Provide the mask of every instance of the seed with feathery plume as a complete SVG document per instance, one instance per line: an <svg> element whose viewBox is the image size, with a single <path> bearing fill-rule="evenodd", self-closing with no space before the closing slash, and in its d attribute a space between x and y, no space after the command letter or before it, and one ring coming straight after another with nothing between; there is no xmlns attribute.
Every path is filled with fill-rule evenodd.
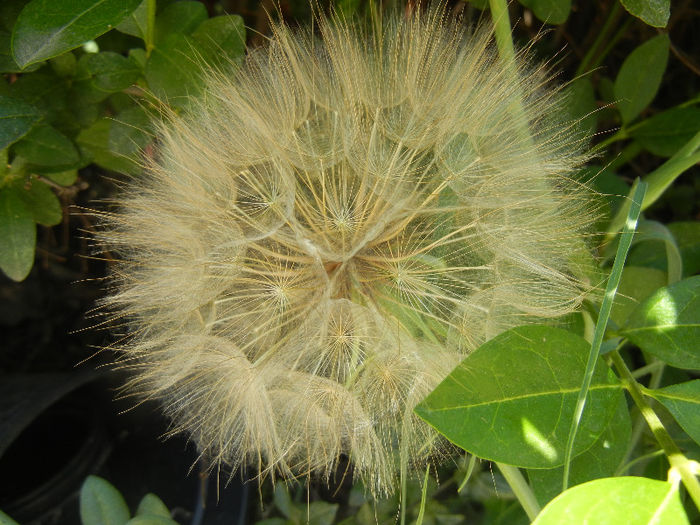
<svg viewBox="0 0 700 525"><path fill-rule="evenodd" d="M134 370L128 391L161 402L175 432L188 432L211 463L250 468L260 476L331 478L345 456L353 464L353 475L375 494L392 494L401 475L444 455L447 444L413 414L413 409L471 349L511 326L554 318L575 310L588 288L572 274L572 256L586 249L583 239L593 217L590 195L569 177L585 158L569 125L557 121L561 100L548 84L546 70L518 57L515 70L502 65L485 30L470 31L434 9L384 18L382 25L320 18L316 30L293 31L278 24L267 46L250 52L242 67L230 74L208 73L205 92L185 115L164 118L159 130L159 145L144 174L130 183L98 236L103 246L120 255L105 305L129 327L120 349L123 363Z"/></svg>

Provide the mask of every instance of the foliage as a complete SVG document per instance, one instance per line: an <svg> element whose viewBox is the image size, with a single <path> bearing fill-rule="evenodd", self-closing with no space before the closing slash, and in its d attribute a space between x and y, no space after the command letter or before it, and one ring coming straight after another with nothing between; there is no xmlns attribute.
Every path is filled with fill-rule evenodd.
<svg viewBox="0 0 700 525"><path fill-rule="evenodd" d="M596 226L602 234L594 239L599 265L583 272L595 284L613 282L604 296L590 295L583 308L555 326L539 324L512 328L477 346L417 408L417 414L466 454L451 464L431 464L430 477L406 480L397 495L375 500L359 483L332 504L293 485L276 484L265 497L268 504L256 516L260 525L394 523L399 507L402 521L443 524L480 520L484 523L646 523L652 515L661 525L696 521L700 507L700 401L700 353L700 223L695 215L678 211L694 182L687 180L700 160L700 98L668 71L682 69L673 32L664 29L674 15L670 0L610 0L595 4L593 37L574 43L580 51L569 75L567 113L585 142L596 131L608 131L591 146L599 157L579 174L581 181L595 185L603 215ZM244 20L236 15L210 16L202 2L103 1L101 10L91 10L88 0L66 0L56 22L44 15L47 0L11 0L0 6L0 268L9 278L21 282L33 268L38 225L48 228L65 220L70 188L76 188L88 165L137 176L142 170L140 153L151 148L158 109L184 113L191 109L190 95L202 95L202 66L220 68L241 62L245 52ZM117 490L101 478L90 477L80 493L83 523L173 523L163 504L149 494L133 518ZM521 0L510 5L510 12L567 30L579 21L581 1ZM379 8L375 2L340 0L334 3L343 14L366 16ZM499 0L472 0L465 10L488 18L488 11L509 12ZM636 223L639 218L629 253L618 247L619 231ZM501 51L514 34L507 17L495 20L506 29L496 33ZM547 34L531 46L532 52L551 57ZM642 200L631 182L638 175L647 186ZM293 12L304 13L302 2L290 2ZM15 523L0 511L0 524Z"/></svg>

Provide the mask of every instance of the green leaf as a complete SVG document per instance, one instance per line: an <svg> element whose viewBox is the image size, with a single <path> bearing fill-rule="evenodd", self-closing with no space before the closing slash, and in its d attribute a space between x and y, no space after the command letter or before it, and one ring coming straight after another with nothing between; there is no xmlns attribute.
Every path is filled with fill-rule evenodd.
<svg viewBox="0 0 700 525"><path fill-rule="evenodd" d="M91 475L86 479L81 488L80 495L80 513L82 525L124 525L129 521L130 515L128 508L120 492L109 482L99 477Z"/></svg>
<svg viewBox="0 0 700 525"><path fill-rule="evenodd" d="M31 211L34 221L45 226L53 226L61 222L63 215L61 204L57 197L48 185L40 180L36 176L32 176L28 184L17 190L27 209Z"/></svg>
<svg viewBox="0 0 700 525"><path fill-rule="evenodd" d="M75 166L80 163L80 156L71 140L51 126L43 124L36 127L14 146L15 153L27 160L28 163L33 165L64 168Z"/></svg>
<svg viewBox="0 0 700 525"><path fill-rule="evenodd" d="M33 265L36 240L36 228L32 213L26 206L14 187L5 187L0 189L0 268L7 276L16 281L21 281L27 277Z"/></svg>
<svg viewBox="0 0 700 525"><path fill-rule="evenodd" d="M0 150L4 149L26 135L41 118L41 114L37 108L23 101L13 98L5 96L0 96Z"/></svg>
<svg viewBox="0 0 700 525"><path fill-rule="evenodd" d="M226 15L208 19L202 22L191 35L198 43L198 47L207 63L213 66L219 66L238 63L242 60L245 50L245 27L243 19L237 15Z"/></svg>
<svg viewBox="0 0 700 525"><path fill-rule="evenodd" d="M75 75L77 68L77 60L75 55L70 52L66 52L51 59L49 63L53 71L60 77L72 77Z"/></svg>
<svg viewBox="0 0 700 525"><path fill-rule="evenodd" d="M204 21L208 18L206 8L202 2L187 0L182 0L169 5L159 13L156 18L155 29L155 39L156 43L160 42L167 38L170 34L180 34L189 35Z"/></svg>
<svg viewBox="0 0 700 525"><path fill-rule="evenodd" d="M15 521L6 514L0 510L0 525L19 525L19 523Z"/></svg>
<svg viewBox="0 0 700 525"><path fill-rule="evenodd" d="M503 333L481 346L466 358L416 409L417 414L456 445L482 458L526 468L553 468L563 464L568 434L590 347L585 340L565 330L546 326L522 326ZM596 364L574 451L574 457L590 448L605 430L622 394L614 374L599 360Z"/></svg>
<svg viewBox="0 0 700 525"><path fill-rule="evenodd" d="M668 284L672 284L680 280L682 273L682 259L679 247L671 231L663 224L657 221L647 220L642 220L639 224L635 243L654 241L661 241L664 246L666 255L668 280Z"/></svg>
<svg viewBox="0 0 700 525"><path fill-rule="evenodd" d="M170 518L171 516L169 509L157 495L149 493L142 498L139 504L136 512L136 516L148 514Z"/></svg>
<svg viewBox="0 0 700 525"><path fill-rule="evenodd" d="M339 505L321 501L316 501L309 504L308 509L308 515L305 521L308 525L331 525L334 523L336 514L338 510Z"/></svg>
<svg viewBox="0 0 700 525"><path fill-rule="evenodd" d="M59 172L49 173L42 174L47 178L59 185L64 186L71 186L77 180L78 174L76 169Z"/></svg>
<svg viewBox="0 0 700 525"><path fill-rule="evenodd" d="M571 7L571 0L520 0L520 3L526 7L531 8L536 17L544 22L552 24L563 24L568 18Z"/></svg>
<svg viewBox="0 0 700 525"><path fill-rule="evenodd" d="M655 27L666 27L670 14L670 0L620 0L621 3L630 14L642 20L649 25Z"/></svg>
<svg viewBox="0 0 700 525"><path fill-rule="evenodd" d="M129 520L125 525L180 525L176 521L171 518L158 515L148 514L144 514L142 515L138 515Z"/></svg>
<svg viewBox="0 0 700 525"><path fill-rule="evenodd" d="M679 525L689 523L680 499L678 486L667 482L638 477L616 477L596 480L569 489L549 503L535 519L532 525L580 525L584 524L607 525L634 524Z"/></svg>
<svg viewBox="0 0 700 525"><path fill-rule="evenodd" d="M53 0L31 0L20 13L14 27L12 38L12 50L15 61L22 67L59 55L99 36L118 24L138 6L141 0L64 0L60 2Z"/></svg>
<svg viewBox="0 0 700 525"><path fill-rule="evenodd" d="M597 128L597 122L596 101L593 85L590 79L586 77L582 77L575 80L568 84L563 90L563 94L566 98L566 104L567 118L575 123L574 129L577 136L588 139L594 134Z"/></svg>
<svg viewBox="0 0 700 525"><path fill-rule="evenodd" d="M617 409L603 433L590 448L572 460L570 467L569 482L570 486L613 475L625 455L631 436L631 419L625 398L621 398L618 403ZM538 500L543 506L560 493L562 488L563 467L552 469L528 469L528 475Z"/></svg>
<svg viewBox="0 0 700 525"><path fill-rule="evenodd" d="M667 285L667 277L666 272L654 268L640 267L628 265L624 268L622 276L611 313L611 318L618 326L622 326L630 315L638 305L652 294L659 288Z"/></svg>
<svg viewBox="0 0 700 525"><path fill-rule="evenodd" d="M147 62L145 70L145 77L149 87L157 97L177 107L183 107L187 105L189 96L199 94L201 87L201 55L197 48L197 41L190 37L179 34L171 34L166 40L154 48Z"/></svg>
<svg viewBox="0 0 700 525"><path fill-rule="evenodd" d="M671 157L700 130L700 108L694 107L678 107L659 113L635 125L629 132L629 136L637 140L647 150L655 155L663 157Z"/></svg>
<svg viewBox="0 0 700 525"><path fill-rule="evenodd" d="M683 262L683 276L687 277L700 272L700 221L671 222L666 226L675 239ZM655 268L666 271L668 267L664 242L648 241L633 248L628 259L631 264Z"/></svg>
<svg viewBox="0 0 700 525"><path fill-rule="evenodd" d="M147 25L147 6L148 0L143 0L134 11L119 24L114 28L123 33L143 39L145 38Z"/></svg>
<svg viewBox="0 0 700 525"><path fill-rule="evenodd" d="M622 65L614 84L614 93L624 125L629 123L647 107L655 97L661 83L668 59L670 42L667 34L660 34L641 45L631 52Z"/></svg>
<svg viewBox="0 0 700 525"><path fill-rule="evenodd" d="M652 397L666 407L686 433L697 443L700 444L700 379L696 379L691 381L662 388L655 390L645 390L646 394Z"/></svg>
<svg viewBox="0 0 700 525"><path fill-rule="evenodd" d="M92 85L96 88L110 93L123 90L135 83L138 78L140 71L136 64L125 57L113 52L103 52L99 53L84 55L81 59L81 63L91 77Z"/></svg>
<svg viewBox="0 0 700 525"><path fill-rule="evenodd" d="M134 106L119 113L114 119L109 131L107 146L110 153L122 159L124 165L122 171L129 173L138 173L141 169L140 159L144 147L153 139L151 119L147 110L140 106Z"/></svg>
<svg viewBox="0 0 700 525"><path fill-rule="evenodd" d="M76 139L83 155L103 168L117 172L128 173L133 167L133 161L120 155L113 153L109 148L110 131L114 123L113 120L105 117L97 121L91 126L80 133Z"/></svg>
<svg viewBox="0 0 700 525"><path fill-rule="evenodd" d="M643 350L678 368L700 370L700 348L697 343L700 339L700 276L695 276L660 289L635 309L628 319L620 334L627 338Z"/></svg>

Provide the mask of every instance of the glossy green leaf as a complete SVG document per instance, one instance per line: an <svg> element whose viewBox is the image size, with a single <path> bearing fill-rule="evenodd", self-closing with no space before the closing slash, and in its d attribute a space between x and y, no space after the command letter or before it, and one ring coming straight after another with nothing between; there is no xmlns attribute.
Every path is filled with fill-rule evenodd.
<svg viewBox="0 0 700 525"><path fill-rule="evenodd" d="M573 486L593 480L613 475L625 455L631 436L631 420L626 400L622 398L618 403L617 409L603 433L590 448L573 459L571 463L569 477L569 485ZM528 469L528 476L534 489L537 498L541 505L544 505L559 494L562 488L563 467L552 469Z"/></svg>
<svg viewBox="0 0 700 525"><path fill-rule="evenodd" d="M641 122L628 132L630 136L638 141L647 150L655 155L665 157L671 157L700 130L700 108L694 107L681 107L671 109L657 114Z"/></svg>
<svg viewBox="0 0 700 525"><path fill-rule="evenodd" d="M521 4L531 9L534 13L536 17L544 22L552 24L563 24L567 19L571 10L571 0L520 0Z"/></svg>
<svg viewBox="0 0 700 525"><path fill-rule="evenodd" d="M59 172L47 173L43 175L49 179L53 182L59 185L64 186L71 186L77 180L78 174L76 169Z"/></svg>
<svg viewBox="0 0 700 525"><path fill-rule="evenodd" d="M14 146L15 153L25 159L29 164L41 166L56 167L68 167L76 165L80 162L79 154L71 140L51 126L43 124L37 126Z"/></svg>
<svg viewBox="0 0 700 525"><path fill-rule="evenodd" d="M670 0L620 0L621 3L629 13L639 18L649 25L655 27L666 27L670 14Z"/></svg>
<svg viewBox="0 0 700 525"><path fill-rule="evenodd" d="M13 73L22 71L22 69L15 61L12 55L11 46L11 32L0 29L0 73Z"/></svg>
<svg viewBox="0 0 700 525"><path fill-rule="evenodd" d="M590 347L584 339L562 329L543 326L522 326L503 333L481 346L466 358L416 409L417 414L456 445L482 458L527 468L553 468L563 464L565 447ZM622 395L619 384L610 370L599 359L595 367L585 411L581 420L574 450L575 457L591 447L604 431Z"/></svg>
<svg viewBox="0 0 700 525"><path fill-rule="evenodd" d="M605 525L635 524L682 525L689 523L679 496L679 486L671 483L639 477L616 477L596 480L573 487L560 495L547 505L534 521L532 525L582 525L586 524Z"/></svg>
<svg viewBox="0 0 700 525"><path fill-rule="evenodd" d="M114 486L107 481L99 477L91 475L86 479L81 488L80 495L80 513L82 525L124 525L129 521L130 513L122 495Z"/></svg>
<svg viewBox="0 0 700 525"><path fill-rule="evenodd" d="M31 0L24 8L19 15L14 28L12 38L12 50L15 61L22 67L50 58L77 47L86 41L91 40L106 32L127 17L139 4L141 0L63 0L59 2L52 0Z"/></svg>
<svg viewBox="0 0 700 525"><path fill-rule="evenodd" d="M28 209L33 215L33 220L38 223L47 226L53 226L61 222L63 215L61 204L57 197L50 187L35 176L32 176L29 182L24 184L22 188L18 189L18 193Z"/></svg>
<svg viewBox="0 0 700 525"><path fill-rule="evenodd" d="M643 350L661 359L671 365L679 368L700 370L700 317L700 276L696 276L678 282L674 284L660 289L635 309L620 332Z"/></svg>
<svg viewBox="0 0 700 525"><path fill-rule="evenodd" d="M192 0L182 0L171 4L157 14L155 26L155 37L156 43L161 42L170 35L175 33L187 35L191 34L208 16L205 5L201 2Z"/></svg>
<svg viewBox="0 0 700 525"><path fill-rule="evenodd" d="M670 42L667 34L660 34L641 45L631 52L629 56L623 62L614 84L614 93L622 119L623 123L628 123L641 113L654 99L661 83L668 59Z"/></svg>
<svg viewBox="0 0 700 525"><path fill-rule="evenodd" d="M199 25L191 36L198 41L198 47L207 63L214 66L220 66L240 62L244 55L245 49L245 27L243 19L235 14L207 19Z"/></svg>
<svg viewBox="0 0 700 525"><path fill-rule="evenodd" d="M156 494L149 493L142 498L138 506L136 513L137 516L148 514L170 518L171 515L169 510L162 500Z"/></svg>
<svg viewBox="0 0 700 525"><path fill-rule="evenodd" d="M646 393L651 396L665 406L683 429L696 443L700 444L700 378L687 382L673 385L655 390L646 390Z"/></svg>
<svg viewBox="0 0 700 525"><path fill-rule="evenodd" d="M22 281L29 273L33 265L36 240L36 228L32 214L14 187L2 187L0 191L0 268L7 276L16 281Z"/></svg>
<svg viewBox="0 0 700 525"><path fill-rule="evenodd" d="M92 84L98 89L108 92L115 92L125 89L135 83L140 73L139 69L135 63L123 56L113 52L100 52L102 53L89 54L85 55L81 60L91 77Z"/></svg>
<svg viewBox="0 0 700 525"><path fill-rule="evenodd" d="M116 27L117 30L123 33L143 39L146 35L147 21L147 4L148 0L143 0L133 12L120 23Z"/></svg>
<svg viewBox="0 0 700 525"><path fill-rule="evenodd" d="M41 118L41 114L37 108L21 100L6 96L0 96L0 150L4 149L26 135Z"/></svg>
<svg viewBox="0 0 700 525"><path fill-rule="evenodd" d="M19 523L14 520L9 516L0 510L0 525L19 525Z"/></svg>
<svg viewBox="0 0 700 525"><path fill-rule="evenodd" d="M166 40L155 47L146 64L145 75L148 86L157 97L178 107L183 107L187 105L189 96L198 94L201 88L201 54L197 48L197 41L190 37L180 34L171 34Z"/></svg>
<svg viewBox="0 0 700 525"><path fill-rule="evenodd" d="M667 277L666 272L653 268L641 267L628 265L624 268L621 280L616 296L614 305L611 311L611 318L618 326L622 326L637 306L657 290L667 284Z"/></svg>

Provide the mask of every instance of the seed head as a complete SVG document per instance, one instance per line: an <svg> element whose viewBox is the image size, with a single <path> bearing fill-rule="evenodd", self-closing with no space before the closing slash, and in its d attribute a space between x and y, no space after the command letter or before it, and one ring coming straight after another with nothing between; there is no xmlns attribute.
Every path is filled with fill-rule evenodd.
<svg viewBox="0 0 700 525"><path fill-rule="evenodd" d="M169 116L160 127L157 153L144 174L131 182L119 199L119 210L108 217L99 241L121 257L112 277L113 289L105 304L129 327L120 354L134 373L128 389L161 402L176 432L187 432L213 464L250 467L262 475L331 477L343 456L352 462L354 475L376 494L392 493L400 472L416 469L445 449L437 434L414 416L413 409L470 350L501 331L518 324L561 316L576 309L587 288L573 276L572 256L584 250L583 235L591 221L589 194L568 177L584 159L567 124L556 121L561 108L556 92L547 86L546 72L519 57L514 69L501 63L484 30L471 32L436 10L386 18L381 25L320 18L316 30L292 31L278 24L267 46L250 52L242 67L233 73L209 73L204 93L185 116Z"/></svg>

